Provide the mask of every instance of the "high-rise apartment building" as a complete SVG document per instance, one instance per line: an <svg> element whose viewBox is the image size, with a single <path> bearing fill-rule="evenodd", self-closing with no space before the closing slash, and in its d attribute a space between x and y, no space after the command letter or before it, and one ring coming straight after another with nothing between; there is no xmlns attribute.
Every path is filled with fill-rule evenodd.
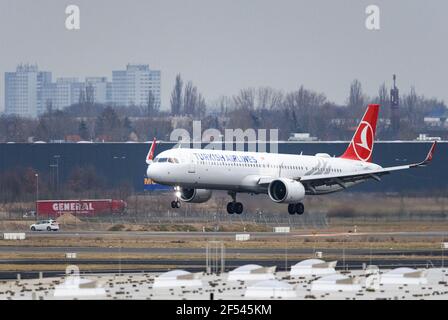
<svg viewBox="0 0 448 320"><path fill-rule="evenodd" d="M14 114L26 117L36 117L49 109L58 110L80 102L86 102L106 104L112 104L118 106L148 106L149 92L153 94L155 106L160 106L161 71L157 70L150 70L148 65L134 65L128 64L126 70L112 72L112 82L108 82L106 77L87 77L84 82L76 78L61 77L52 82L52 72L41 72L36 65L19 65L15 72L5 72L5 113Z"/></svg>
<svg viewBox="0 0 448 320"><path fill-rule="evenodd" d="M15 72L5 72L5 113L10 114L14 114L27 117L35 117L40 114L45 107L42 95L43 89L46 85L51 83L52 76L51 72L38 71L37 65L22 64L18 65Z"/></svg>
<svg viewBox="0 0 448 320"><path fill-rule="evenodd" d="M161 74L160 70L151 70L148 65L142 65L128 64L126 70L112 71L112 100L116 105L125 106L129 106L133 105L140 106L144 106L148 104L149 93L152 92L156 104L160 107Z"/></svg>

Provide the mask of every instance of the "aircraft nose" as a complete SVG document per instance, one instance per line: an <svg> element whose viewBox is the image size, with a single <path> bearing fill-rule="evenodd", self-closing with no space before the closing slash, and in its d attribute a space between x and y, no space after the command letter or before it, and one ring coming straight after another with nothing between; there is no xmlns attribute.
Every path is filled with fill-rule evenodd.
<svg viewBox="0 0 448 320"><path fill-rule="evenodd" d="M155 178L156 180L156 171L154 167L154 164L152 164L148 166L147 171L147 177L154 180Z"/></svg>

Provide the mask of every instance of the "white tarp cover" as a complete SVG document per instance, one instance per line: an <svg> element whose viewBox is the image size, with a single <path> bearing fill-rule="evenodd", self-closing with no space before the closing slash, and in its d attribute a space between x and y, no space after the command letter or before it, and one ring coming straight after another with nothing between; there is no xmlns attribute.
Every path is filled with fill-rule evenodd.
<svg viewBox="0 0 448 320"><path fill-rule="evenodd" d="M196 277L196 275L184 270L173 270L164 273L155 278L154 281L153 288L163 288L184 287L193 287L202 286L202 281Z"/></svg>
<svg viewBox="0 0 448 320"><path fill-rule="evenodd" d="M260 280L265 280L276 279L274 274L275 268L265 268L259 265L253 264L249 264L247 265L241 266L229 272L228 277L228 281L238 281L243 280L241 281Z"/></svg>
<svg viewBox="0 0 448 320"><path fill-rule="evenodd" d="M308 259L297 263L291 267L290 275L294 277L295 276L316 275L335 274L335 268L337 261L327 262L323 260L319 259Z"/></svg>
<svg viewBox="0 0 448 320"><path fill-rule="evenodd" d="M265 299L270 298L291 298L296 297L296 292L293 286L287 283L277 280L268 280L264 281L258 282L251 286L247 287L245 294L245 297L256 298L261 298Z"/></svg>
<svg viewBox="0 0 448 320"><path fill-rule="evenodd" d="M331 275L325 276L316 280L312 282L311 286L311 290L314 291L357 291L361 289L361 286L357 280L346 276L341 274L333 274Z"/></svg>
<svg viewBox="0 0 448 320"><path fill-rule="evenodd" d="M389 271L381 275L380 284L396 284L398 285L403 284L427 284L427 279L425 270L416 270L416 269L401 267L403 268L397 268Z"/></svg>
<svg viewBox="0 0 448 320"><path fill-rule="evenodd" d="M103 297L107 294L104 288L97 285L96 281L94 281L82 278L76 275L70 276L61 284L55 287L54 296L55 297L63 299L66 298L74 298L93 297L98 296Z"/></svg>

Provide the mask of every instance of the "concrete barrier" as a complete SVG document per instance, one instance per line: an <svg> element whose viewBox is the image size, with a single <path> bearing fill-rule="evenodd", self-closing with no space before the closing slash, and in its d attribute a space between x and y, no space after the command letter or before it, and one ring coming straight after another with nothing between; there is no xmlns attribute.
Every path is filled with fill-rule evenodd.
<svg viewBox="0 0 448 320"><path fill-rule="evenodd" d="M66 253L66 258L69 259L76 259L77 257L77 253Z"/></svg>
<svg viewBox="0 0 448 320"><path fill-rule="evenodd" d="M26 234L24 233L4 233L3 235L3 239L6 240L25 240L26 238Z"/></svg>
<svg viewBox="0 0 448 320"><path fill-rule="evenodd" d="M250 240L250 234L236 234L235 236L235 240L238 241L246 241Z"/></svg>
<svg viewBox="0 0 448 320"><path fill-rule="evenodd" d="M273 232L278 233L289 233L290 231L290 227L274 227L273 230Z"/></svg>

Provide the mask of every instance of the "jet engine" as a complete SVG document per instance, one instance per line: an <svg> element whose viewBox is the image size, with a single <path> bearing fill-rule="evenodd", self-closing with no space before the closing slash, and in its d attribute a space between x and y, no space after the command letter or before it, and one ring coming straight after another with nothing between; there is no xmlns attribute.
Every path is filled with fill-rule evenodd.
<svg viewBox="0 0 448 320"><path fill-rule="evenodd" d="M296 203L300 202L304 199L305 195L305 188L302 183L291 179L281 178L272 181L269 185L268 189L268 193L271 200L277 203Z"/></svg>
<svg viewBox="0 0 448 320"><path fill-rule="evenodd" d="M206 202L210 199L212 195L212 191L211 190L203 189L193 189L181 188L179 191L180 195L179 197L183 202L198 203L202 203Z"/></svg>

